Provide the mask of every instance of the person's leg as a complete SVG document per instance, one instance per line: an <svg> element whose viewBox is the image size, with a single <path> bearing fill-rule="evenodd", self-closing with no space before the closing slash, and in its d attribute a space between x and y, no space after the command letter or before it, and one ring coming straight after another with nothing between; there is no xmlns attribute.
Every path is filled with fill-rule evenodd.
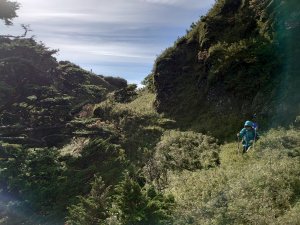
<svg viewBox="0 0 300 225"><path fill-rule="evenodd" d="M247 152L251 149L251 145L247 147L246 152Z"/></svg>
<svg viewBox="0 0 300 225"><path fill-rule="evenodd" d="M243 152L241 153L246 153L247 151L247 146L245 145L243 145Z"/></svg>

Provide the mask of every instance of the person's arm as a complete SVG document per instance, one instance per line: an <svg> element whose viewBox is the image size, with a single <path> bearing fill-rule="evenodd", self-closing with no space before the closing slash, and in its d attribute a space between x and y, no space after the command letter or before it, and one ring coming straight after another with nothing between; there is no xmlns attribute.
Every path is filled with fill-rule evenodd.
<svg viewBox="0 0 300 225"><path fill-rule="evenodd" d="M244 127L238 134L237 132L237 136L241 138L244 137L246 129Z"/></svg>

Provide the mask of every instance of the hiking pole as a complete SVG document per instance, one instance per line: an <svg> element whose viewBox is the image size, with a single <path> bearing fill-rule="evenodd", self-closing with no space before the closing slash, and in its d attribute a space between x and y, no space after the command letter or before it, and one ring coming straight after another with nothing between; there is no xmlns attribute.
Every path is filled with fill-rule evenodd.
<svg viewBox="0 0 300 225"><path fill-rule="evenodd" d="M253 125L254 133L253 148L254 152L255 150L255 144L257 136L257 132L258 126L257 122L255 122L257 118L257 114L255 112L252 117L253 122L254 120Z"/></svg>
<svg viewBox="0 0 300 225"><path fill-rule="evenodd" d="M253 151L255 151L255 147L256 135L256 128L254 128L254 133L255 131L254 135L253 146Z"/></svg>

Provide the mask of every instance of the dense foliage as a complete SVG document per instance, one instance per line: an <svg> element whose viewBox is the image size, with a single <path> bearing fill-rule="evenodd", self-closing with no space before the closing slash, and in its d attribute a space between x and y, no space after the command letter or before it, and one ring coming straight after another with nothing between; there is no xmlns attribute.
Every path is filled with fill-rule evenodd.
<svg viewBox="0 0 300 225"><path fill-rule="evenodd" d="M58 62L54 56L57 51L49 49L32 38L0 38L0 224L48 225L92 225L96 224L109 225L262 224L299 224L300 196L300 149L299 82L297 57L299 50L297 39L299 32L299 5L296 1L242 0L218 0L210 11L198 23L193 23L185 36L180 38L157 58L153 71L144 81L148 88L138 89L136 85L128 85L125 79L97 75L67 61ZM260 127L266 128L267 121L275 124L294 121L289 128L275 128L263 133L261 138L247 154L240 155L238 143L232 142L231 135L240 129L242 122L254 110L260 113L258 118ZM9 25L19 5L5 0L0 0L0 19L4 19ZM9 15L2 14L2 4L10 7Z"/></svg>
<svg viewBox="0 0 300 225"><path fill-rule="evenodd" d="M76 205L72 205L69 209L69 215L67 218L67 224L73 225L92 224L103 224L103 223L109 215L108 212L108 208L110 200L108 195L109 191L109 187L105 187L105 185L101 178L102 177L96 177L92 184L92 188L88 196L84 197L80 196L79 198L80 202Z"/></svg>
<svg viewBox="0 0 300 225"><path fill-rule="evenodd" d="M56 146L65 142L72 136L72 130L70 130L70 125L77 125L73 123L69 124L75 116L80 115L83 106L93 103L101 102L107 98L108 93L123 88L127 83L124 79L116 78L110 78L106 82L105 77L96 75L82 69L78 66L66 61L57 62L53 55L58 51L48 49L43 43L37 43L33 38L16 39L0 38L0 86L1 90L0 97L1 109L0 118L1 124L5 126L0 128L2 134L7 142L11 140L13 144L16 140L21 144L27 144L32 147L49 146Z"/></svg>
<svg viewBox="0 0 300 225"><path fill-rule="evenodd" d="M237 147L234 143L225 145L221 147L220 162L220 167L214 169L203 171L189 171L175 172L170 175L168 192L174 194L177 202L176 224L297 224L300 220L299 214L295 213L299 208L300 195L299 170L300 163L299 158L299 130L293 129L287 130L282 129L278 130L272 130L265 135L253 151L245 155L237 155Z"/></svg>
<svg viewBox="0 0 300 225"><path fill-rule="evenodd" d="M217 144L215 139L209 136L204 135L191 132L167 131L162 137L160 142L156 145L156 152L155 159L158 164L161 164L162 167L176 170L194 170L213 167L217 165L219 160L218 155L219 151L219 147Z"/></svg>

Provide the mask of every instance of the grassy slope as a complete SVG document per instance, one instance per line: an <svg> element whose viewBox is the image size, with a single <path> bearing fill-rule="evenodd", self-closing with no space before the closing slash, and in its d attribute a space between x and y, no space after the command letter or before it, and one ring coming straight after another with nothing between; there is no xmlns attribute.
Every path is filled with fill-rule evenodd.
<svg viewBox="0 0 300 225"><path fill-rule="evenodd" d="M279 128L270 130L263 134L260 140L256 143L255 148L248 153L243 155L238 150L237 142L230 142L221 146L220 159L221 163L219 167L206 170L202 170L175 172L169 169L168 176L169 184L166 193L174 195L177 203L176 216L175 224L181 225L186 224L283 224L296 224L300 222L300 217L298 213L300 208L300 183L299 179L300 173L300 130L296 127L288 129ZM140 115L147 115L155 117L155 121L162 120L163 117L155 112L152 104L155 98L154 94L145 91L140 94L138 98L131 103L119 104L117 108L125 108ZM167 132L169 129L162 129Z"/></svg>
<svg viewBox="0 0 300 225"><path fill-rule="evenodd" d="M288 130L280 129L267 132L257 144L255 149L244 155L238 154L237 147L237 143L232 142L222 146L222 150L220 155L221 163L220 167L208 170L190 172L174 173L170 176L170 185L167 192L174 194L178 204L177 214L178 220L178 224L288 224L299 224L300 220L299 212L300 196L300 183L299 179L300 173L300 151L299 147L300 141L300 131L296 129L290 129Z"/></svg>

